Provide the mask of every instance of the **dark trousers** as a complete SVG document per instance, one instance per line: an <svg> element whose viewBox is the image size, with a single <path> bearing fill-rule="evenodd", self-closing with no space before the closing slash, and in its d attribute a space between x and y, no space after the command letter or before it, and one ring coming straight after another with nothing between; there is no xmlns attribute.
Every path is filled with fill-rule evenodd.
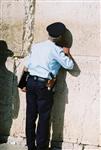
<svg viewBox="0 0 101 150"><path fill-rule="evenodd" d="M35 80L34 81L33 77L29 77L27 83L27 87L26 98L27 102L26 109L26 135L27 145L29 150L34 150L35 144L35 142L37 146L37 150L47 150L49 143L49 131L50 117L53 101L53 95L52 91L49 91L46 86L46 82ZM38 116L38 123L36 128L36 120Z"/></svg>

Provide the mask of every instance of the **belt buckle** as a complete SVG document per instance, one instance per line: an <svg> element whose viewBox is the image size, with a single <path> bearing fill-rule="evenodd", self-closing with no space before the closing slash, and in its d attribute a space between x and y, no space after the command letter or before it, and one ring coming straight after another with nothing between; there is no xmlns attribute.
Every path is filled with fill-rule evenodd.
<svg viewBox="0 0 101 150"><path fill-rule="evenodd" d="M45 79L44 79L40 77L39 76L38 80L41 81L45 82Z"/></svg>
<svg viewBox="0 0 101 150"><path fill-rule="evenodd" d="M37 76L34 76L34 80L37 80Z"/></svg>

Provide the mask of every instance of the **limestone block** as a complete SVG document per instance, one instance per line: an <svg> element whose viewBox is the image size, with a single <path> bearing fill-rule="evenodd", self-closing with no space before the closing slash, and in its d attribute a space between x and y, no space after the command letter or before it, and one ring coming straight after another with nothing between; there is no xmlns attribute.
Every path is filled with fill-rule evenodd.
<svg viewBox="0 0 101 150"><path fill-rule="evenodd" d="M99 147L95 146L85 146L84 150L99 150Z"/></svg>
<svg viewBox="0 0 101 150"><path fill-rule="evenodd" d="M16 120L13 121L13 123L11 131L11 136L18 137L25 137L25 120L26 114L25 116L26 112L26 98L25 93L23 93L20 89L18 90L19 94L19 107L20 105L19 110L19 114ZM16 69L15 73L17 77L17 84L19 81L22 73L23 67L23 59L19 59L15 61L15 69L16 67L15 71Z"/></svg>
<svg viewBox="0 0 101 150"><path fill-rule="evenodd" d="M52 134L52 138L53 140L62 141L62 140L73 143L77 143L75 142L81 143L94 145L98 145L99 143L99 122L100 118L99 113L99 102L100 104L99 98L100 100L99 93L99 80L98 76L99 72L99 58L95 57L75 57L81 71L80 75L76 77L76 76L71 75L70 72L67 72L64 70L61 71L58 79L55 97L53 110L52 115L52 130L53 128Z"/></svg>
<svg viewBox="0 0 101 150"><path fill-rule="evenodd" d="M100 6L99 1L95 1L94 3L90 2L80 1L73 2L69 1L55 1L43 2L39 0L37 0L36 6L36 10L35 29L34 37L35 41L42 41L42 40L47 38L46 26L54 22L61 21L59 22L63 22L66 24L67 28L69 28L73 35L73 46L72 48L73 54L78 55L85 55L99 56L100 52L100 10Z"/></svg>
<svg viewBox="0 0 101 150"><path fill-rule="evenodd" d="M0 39L3 39L8 43L9 47L12 51L21 53L22 52L22 48L23 32L24 16L25 16L24 1L6 1L2 0L1 3L1 16L0 14L1 22L1 30Z"/></svg>
<svg viewBox="0 0 101 150"><path fill-rule="evenodd" d="M83 150L83 145L74 144L73 150Z"/></svg>
<svg viewBox="0 0 101 150"><path fill-rule="evenodd" d="M61 149L65 150L63 149L69 150L73 150L74 146L74 144L73 143L69 143L64 141L65 142L56 141L52 141L51 146L53 149L53 150L57 149L55 150L63 148Z"/></svg>
<svg viewBox="0 0 101 150"><path fill-rule="evenodd" d="M26 145L26 141L25 138L19 137L13 137L9 136L7 144L10 144L15 145L13 144L24 146Z"/></svg>
<svg viewBox="0 0 101 150"><path fill-rule="evenodd" d="M81 62L82 65L80 66L81 70L81 72L80 76L76 79L74 80L79 80L78 83L78 85L74 85L73 83L73 79L69 80L67 78L67 84L70 89L70 91L68 95L69 102L68 103L67 109L70 116L71 116L69 121L70 123L70 127L72 132L75 135L78 135L79 138L77 138L80 143L92 144L96 144L95 145L99 143L99 118L100 120L99 111L99 80L98 76L99 72L99 57L97 61L96 59L92 61L88 60L88 63L87 61L82 59L83 62ZM71 124L71 120L73 121ZM71 81L71 83L68 82ZM73 137L73 134L71 134L72 135ZM85 61L85 65L84 63ZM78 92L77 90L78 88ZM74 100L75 98L75 102ZM72 112L71 110L72 108ZM71 89L72 88L74 89ZM67 129L68 131L68 128ZM76 81L75 82L76 83Z"/></svg>
<svg viewBox="0 0 101 150"><path fill-rule="evenodd" d="M6 63L6 67L0 59L0 92L1 90L0 95L0 136L8 136L10 134L10 130L12 126L13 119L16 119L18 115L19 109L19 97L17 88L16 84L17 86L17 78L15 74L14 73L14 60L11 58L10 58L5 62L4 63Z"/></svg>
<svg viewBox="0 0 101 150"><path fill-rule="evenodd" d="M28 51L30 51L31 44L33 41L33 39L34 35L33 37L34 33L34 25L35 11L35 5L36 1L35 0L31 0L29 1L25 1L25 17L24 30L25 30L24 33L23 41L24 43L23 48L24 52L28 53Z"/></svg>
<svg viewBox="0 0 101 150"><path fill-rule="evenodd" d="M68 143L64 141L62 144L62 148L65 149L67 149L70 150L68 149L72 150L74 148L74 144L72 143Z"/></svg>

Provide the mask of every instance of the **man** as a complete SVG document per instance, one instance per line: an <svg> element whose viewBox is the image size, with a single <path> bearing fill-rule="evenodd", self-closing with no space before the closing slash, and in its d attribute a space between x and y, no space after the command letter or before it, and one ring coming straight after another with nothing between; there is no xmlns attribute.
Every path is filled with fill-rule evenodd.
<svg viewBox="0 0 101 150"><path fill-rule="evenodd" d="M25 70L28 70L29 74L29 76L27 80L27 86L22 89L24 91L26 90L27 107L26 110L26 135L28 150L48 150L49 140L49 123L51 111L53 103L53 82L51 86L51 81L56 81L53 79L55 79L61 66L66 69L73 69L74 64L70 54L70 49L68 48L64 48L64 49L61 47L56 45L55 42L59 40L65 32L66 28L64 24L60 22L56 22L48 26L47 29L49 35L49 39L43 42L42 42L32 45L31 52L31 53L25 66ZM37 129L36 126L36 120L38 116L38 120ZM35 147L36 144L36 149Z"/></svg>

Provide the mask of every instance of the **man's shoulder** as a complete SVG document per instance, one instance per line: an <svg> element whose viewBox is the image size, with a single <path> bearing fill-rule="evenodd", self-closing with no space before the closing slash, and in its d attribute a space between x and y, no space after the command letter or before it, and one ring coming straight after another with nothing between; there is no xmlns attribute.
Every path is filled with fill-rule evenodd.
<svg viewBox="0 0 101 150"><path fill-rule="evenodd" d="M46 40L42 41L35 43L32 44L32 48L39 48L41 47L44 48L42 47L46 48L44 47L49 48L54 51L54 50L59 51L61 51L63 49L59 46L58 46L53 42L49 40Z"/></svg>
<svg viewBox="0 0 101 150"><path fill-rule="evenodd" d="M38 46L39 46L43 45L47 43L47 40L43 41L41 41L32 43L32 45L33 47Z"/></svg>

